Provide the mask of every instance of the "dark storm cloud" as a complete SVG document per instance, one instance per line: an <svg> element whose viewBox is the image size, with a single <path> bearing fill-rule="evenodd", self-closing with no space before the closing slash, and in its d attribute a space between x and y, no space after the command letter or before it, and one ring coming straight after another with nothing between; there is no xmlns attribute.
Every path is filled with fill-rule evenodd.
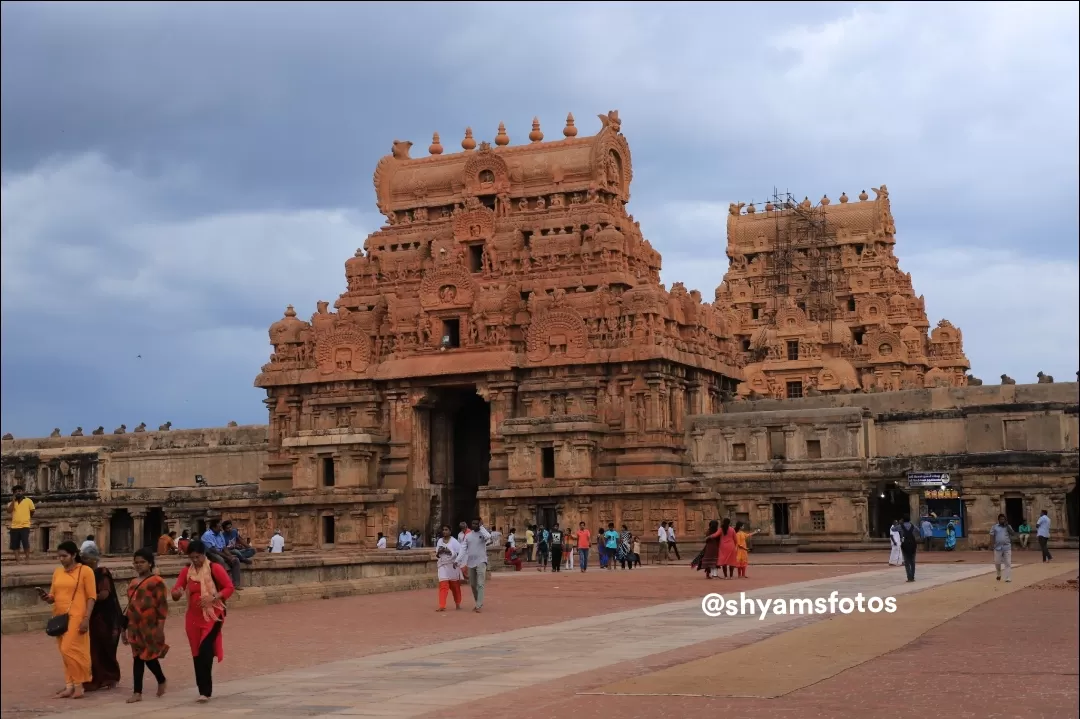
<svg viewBox="0 0 1080 719"><path fill-rule="evenodd" d="M342 264L377 226L370 173L395 138L413 140L414 156L423 155L434 130L452 152L468 124L484 140L504 121L515 143L523 141L535 114L549 138L558 137L568 110L584 135L597 130L596 113L619 108L634 155L633 213L664 258L664 281L684 280L710 297L724 269L726 203L763 198L775 186L815 200L888 182L900 231L898 253L935 320L944 314L962 327L977 374L1027 377L1040 368L1067 377L1076 363L1077 27L1075 6L994 4L974 16L963 6L792 4L781 17L767 5L639 4L19 3L2 5L3 324L3 430L28 435L62 427L172 422L181 425L257 421L264 412L251 382L268 353L266 328L291 301L302 315L343 290Z"/></svg>

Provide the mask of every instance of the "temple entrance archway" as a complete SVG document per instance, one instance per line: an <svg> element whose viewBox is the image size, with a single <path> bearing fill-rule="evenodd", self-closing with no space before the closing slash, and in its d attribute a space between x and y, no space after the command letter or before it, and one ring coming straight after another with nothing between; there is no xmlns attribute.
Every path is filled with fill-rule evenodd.
<svg viewBox="0 0 1080 719"><path fill-rule="evenodd" d="M437 524L449 524L455 531L461 521L469 522L479 516L478 489L488 485L490 456L490 406L476 391L474 386L434 388L430 393L435 400L431 410L431 480L433 485L441 486L439 507L442 515Z"/></svg>
<svg viewBox="0 0 1080 719"><path fill-rule="evenodd" d="M112 514L109 521L109 554L131 554L134 550L134 520L131 514L125 509L117 509Z"/></svg>
<svg viewBox="0 0 1080 719"><path fill-rule="evenodd" d="M910 514L910 504L909 495L895 482L889 482L881 483L871 494L868 501L872 525L870 529L870 537L888 538L891 525L894 520L901 520Z"/></svg>

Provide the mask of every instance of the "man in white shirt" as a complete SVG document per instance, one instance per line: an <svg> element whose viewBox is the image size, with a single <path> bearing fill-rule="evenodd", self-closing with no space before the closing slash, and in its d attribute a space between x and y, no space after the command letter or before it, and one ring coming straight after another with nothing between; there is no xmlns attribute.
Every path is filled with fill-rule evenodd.
<svg viewBox="0 0 1080 719"><path fill-rule="evenodd" d="M515 530L512 526L509 530L509 533L507 537L507 542L511 548L516 548L516 539Z"/></svg>
<svg viewBox="0 0 1080 719"><path fill-rule="evenodd" d="M398 542L398 549L412 549L413 539L411 534L408 530L403 528L399 535Z"/></svg>
<svg viewBox="0 0 1080 719"><path fill-rule="evenodd" d="M90 548L98 552L98 548L95 541L95 536L91 534L87 536L85 540L81 545L79 550L81 554L85 554Z"/></svg>
<svg viewBox="0 0 1080 719"><path fill-rule="evenodd" d="M674 552L677 561L681 561L681 557L677 545L673 521L669 521L667 528L667 539L669 552Z"/></svg>
<svg viewBox="0 0 1080 719"><path fill-rule="evenodd" d="M464 555L467 568L470 588L474 597L474 612L481 612L484 600L484 593L488 561L487 548L491 535L478 519L474 519L472 523L472 529L464 538Z"/></svg>
<svg viewBox="0 0 1080 719"><path fill-rule="evenodd" d="M1036 524L1037 538L1042 554L1042 561L1045 562L1052 560L1052 556L1048 548L1048 543L1050 536L1051 521L1046 510L1042 510L1041 514Z"/></svg>
<svg viewBox="0 0 1080 719"><path fill-rule="evenodd" d="M500 530L496 526L495 530L489 533L489 540L488 542L489 546L494 546L501 547L502 538L502 534Z"/></svg>
<svg viewBox="0 0 1080 719"><path fill-rule="evenodd" d="M276 530L270 539L268 546L268 553L283 553L285 544L285 540L281 534L280 530Z"/></svg>
<svg viewBox="0 0 1080 719"><path fill-rule="evenodd" d="M383 550L387 548L387 540L385 536L382 532L379 532L377 536L377 549L383 549Z"/></svg>
<svg viewBox="0 0 1080 719"><path fill-rule="evenodd" d="M667 522L663 521L658 528L657 533L659 548L658 558L660 563L666 563L668 560L668 543Z"/></svg>

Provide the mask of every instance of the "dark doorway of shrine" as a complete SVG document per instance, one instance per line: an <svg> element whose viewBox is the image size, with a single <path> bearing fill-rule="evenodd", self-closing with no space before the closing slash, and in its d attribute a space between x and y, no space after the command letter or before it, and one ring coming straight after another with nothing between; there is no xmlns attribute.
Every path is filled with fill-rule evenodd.
<svg viewBox="0 0 1080 719"><path fill-rule="evenodd" d="M141 537L142 547L152 547L156 548L158 540L165 532L165 518L164 511L160 508L155 507L148 510L144 521L143 536Z"/></svg>
<svg viewBox="0 0 1080 719"><path fill-rule="evenodd" d="M1078 493L1078 487L1080 487L1080 481L1074 483L1073 489L1066 494L1066 525L1069 538L1080 536L1080 493Z"/></svg>
<svg viewBox="0 0 1080 719"><path fill-rule="evenodd" d="M870 514L872 525L870 529L870 536L880 538L888 538L891 526L894 520L901 520L910 514L910 504L909 495L894 482L885 482L877 487L869 498Z"/></svg>
<svg viewBox="0 0 1080 719"><path fill-rule="evenodd" d="M433 480L437 481L437 466L445 466L450 469L447 485L447 496L444 508L444 521L455 529L461 521L470 522L479 516L478 489L487 485L489 480L490 444L490 406L477 392L474 386L461 387L439 388L434 393L437 398L435 411L443 416L448 423L447 446L441 447L433 440L432 453L447 452L449 461L441 462L433 455Z"/></svg>
<svg viewBox="0 0 1080 719"><path fill-rule="evenodd" d="M134 551L134 519L126 509L117 509L112 513L109 524L109 554L129 554Z"/></svg>

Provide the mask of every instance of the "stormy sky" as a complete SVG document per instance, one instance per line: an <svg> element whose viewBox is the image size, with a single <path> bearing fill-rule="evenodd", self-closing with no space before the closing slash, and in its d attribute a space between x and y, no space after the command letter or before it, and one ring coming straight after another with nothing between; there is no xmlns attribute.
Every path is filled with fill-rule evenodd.
<svg viewBox="0 0 1080 719"><path fill-rule="evenodd" d="M945 316L961 328L974 373L988 381L1005 372L1023 383L1042 370L1068 381L1078 369L1078 7L1076 3L932 4L422 3L85 3L3 3L2 22L2 430L22 436L143 422L187 427L265 422L265 411L252 381L269 354L267 328L291 302L304 317L345 289L343 263L377 226L371 173L394 139L411 139L421 155L435 130L451 152L469 124L483 141L504 121L514 143L524 142L534 115L549 137L558 137L567 111L573 111L583 135L598 130L597 113L619 108L635 165L630 209L664 259L663 277L712 294L726 267L724 221L729 201L762 200L775 187L816 200L887 183L896 215L901 269L911 272L933 323Z"/></svg>

